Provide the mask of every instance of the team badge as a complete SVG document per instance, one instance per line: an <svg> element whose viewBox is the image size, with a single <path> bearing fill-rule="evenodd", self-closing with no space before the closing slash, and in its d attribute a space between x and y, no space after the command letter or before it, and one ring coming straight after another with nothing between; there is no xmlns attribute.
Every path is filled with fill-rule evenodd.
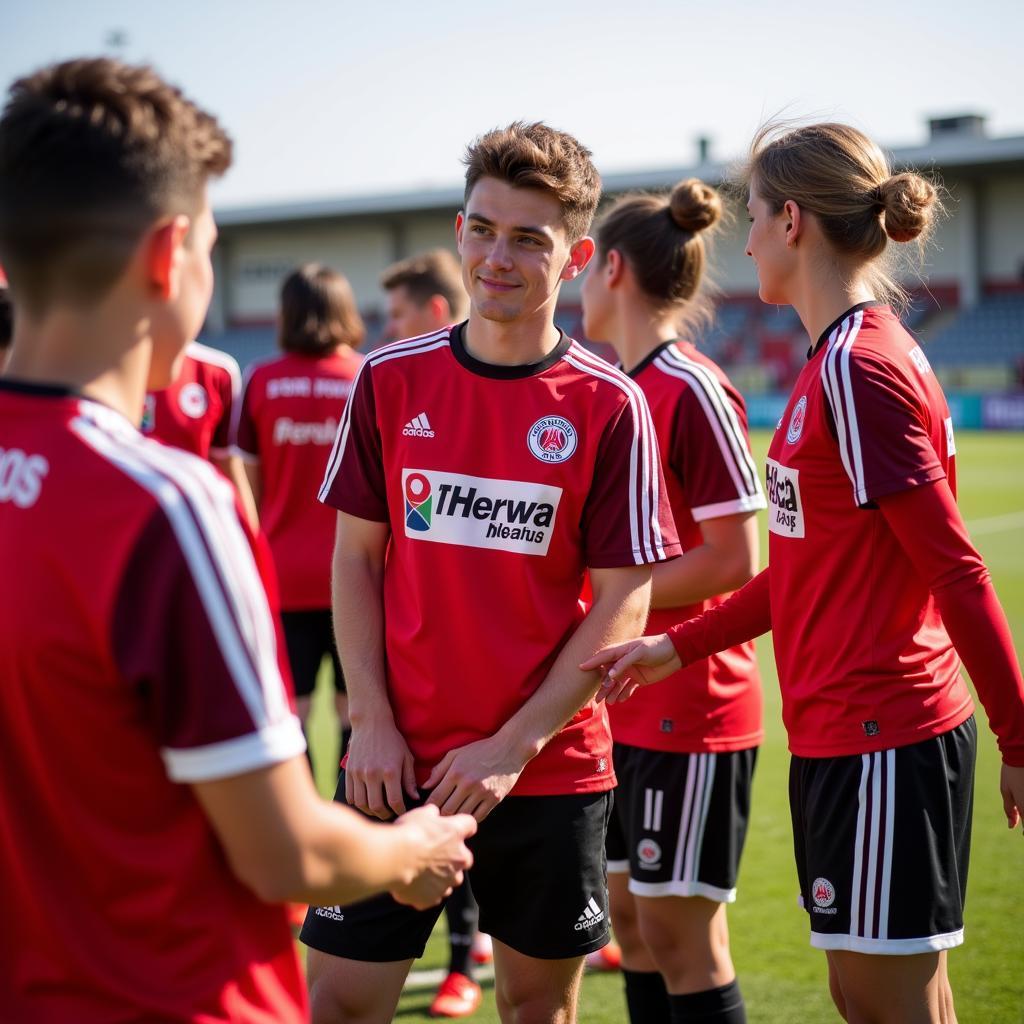
<svg viewBox="0 0 1024 1024"><path fill-rule="evenodd" d="M199 419L206 413L209 407L209 400L206 390L199 384L195 382L190 382L183 387L179 396L179 407L184 414L193 419Z"/></svg>
<svg viewBox="0 0 1024 1024"><path fill-rule="evenodd" d="M807 403L807 398L804 394L798 401L792 413L788 427L786 441L791 444L795 444L801 437L806 415Z"/></svg>
<svg viewBox="0 0 1024 1024"><path fill-rule="evenodd" d="M535 422L528 432L527 441L529 449L538 460L547 463L558 463L566 461L575 452L578 442L578 435L572 424L564 418L557 416L546 416Z"/></svg>
<svg viewBox="0 0 1024 1024"><path fill-rule="evenodd" d="M407 528L418 532L424 532L430 530L432 515L432 492L430 482L422 473L411 473L405 481L405 512Z"/></svg>
<svg viewBox="0 0 1024 1024"><path fill-rule="evenodd" d="M155 422L155 406L156 402L154 394L147 394L145 398L142 418L140 428L143 433L148 434L153 431Z"/></svg>
<svg viewBox="0 0 1024 1024"><path fill-rule="evenodd" d="M637 855L642 865L651 868L655 867L660 863L662 852L659 844L654 840L650 838L644 838L639 843L637 849Z"/></svg>
<svg viewBox="0 0 1024 1024"><path fill-rule="evenodd" d="M826 878L820 877L814 880L812 888L812 898L816 906L823 908L830 907L835 899L835 891L833 886Z"/></svg>

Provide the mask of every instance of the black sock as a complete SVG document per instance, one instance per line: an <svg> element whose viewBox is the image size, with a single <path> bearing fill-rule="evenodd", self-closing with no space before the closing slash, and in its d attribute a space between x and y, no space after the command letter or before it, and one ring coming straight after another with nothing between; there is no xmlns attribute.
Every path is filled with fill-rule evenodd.
<svg viewBox="0 0 1024 1024"><path fill-rule="evenodd" d="M476 932L479 913L477 904L468 883L466 881L454 891L445 904L445 912L448 926L450 951L449 973L459 973L472 978L472 963L470 957L472 942Z"/></svg>
<svg viewBox="0 0 1024 1024"><path fill-rule="evenodd" d="M743 998L738 985L738 981L734 979L731 983L721 987L683 995L675 995L669 994L668 999L671 1014L670 1018L671 1024L694 1024L699 1021L705 1024L746 1024L747 1020Z"/></svg>
<svg viewBox="0 0 1024 1024"><path fill-rule="evenodd" d="M627 1007L631 1024L670 1024L669 998L661 972L644 972L634 971L623 968L622 973L624 978Z"/></svg>

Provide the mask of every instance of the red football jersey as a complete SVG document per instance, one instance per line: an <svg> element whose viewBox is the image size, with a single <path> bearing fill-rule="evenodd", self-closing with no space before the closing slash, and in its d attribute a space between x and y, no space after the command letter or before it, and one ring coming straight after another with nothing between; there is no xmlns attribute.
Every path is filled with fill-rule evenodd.
<svg viewBox="0 0 1024 1024"><path fill-rule="evenodd" d="M376 350L365 361L343 418L320 498L350 515L392 525L384 582L389 697L398 726L414 754L420 783L448 750L494 734L534 693L584 614L577 600L585 569L645 565L679 554L648 409L638 386L566 336L542 362L527 366L495 366L478 361L464 349L462 325ZM605 706L590 703L527 765L514 790L516 796L601 791L614 785Z"/></svg>
<svg viewBox="0 0 1024 1024"><path fill-rule="evenodd" d="M670 503L684 552L704 543L699 524L704 520L763 509L766 503L749 449L745 403L718 365L687 343L675 342L661 345L629 373L646 395L655 426ZM660 686L641 688L627 701L609 707L614 740L646 749L674 752L734 751L758 745L763 738L761 685L752 641L687 666ZM652 610L646 632L654 635L723 601L727 594L691 606Z"/></svg>
<svg viewBox="0 0 1024 1024"><path fill-rule="evenodd" d="M291 705L272 614L248 538L240 526L232 488L207 462L142 437L118 412L62 390L0 380L0 759L0 864L9 926L0 929L0 1016L3 1020L84 1024L117 1020L258 1022L307 1020L305 989L284 907L265 904L237 880L189 784L246 773L302 754L305 741Z"/></svg>
<svg viewBox="0 0 1024 1024"><path fill-rule="evenodd" d="M255 365L247 370L237 425L236 448L243 460L259 460L261 478L260 519L274 557L283 608L291 611L331 607L330 580L336 513L316 500L342 412L363 357L346 346L336 354L321 358L290 353Z"/></svg>
<svg viewBox="0 0 1024 1024"><path fill-rule="evenodd" d="M791 751L804 757L841 756L912 744L956 727L973 712L972 700L959 671L960 663L930 593L874 504L877 498L946 477L955 494L954 439L950 410L924 353L887 306L863 302L824 331L800 375L771 444L767 462L770 579L773 639Z"/></svg>
<svg viewBox="0 0 1024 1024"><path fill-rule="evenodd" d="M187 347L179 375L166 389L147 393L141 427L142 432L173 446L192 452L205 459L211 455L224 456L230 453L232 421L240 394L241 376L237 362L228 354L192 341Z"/></svg>

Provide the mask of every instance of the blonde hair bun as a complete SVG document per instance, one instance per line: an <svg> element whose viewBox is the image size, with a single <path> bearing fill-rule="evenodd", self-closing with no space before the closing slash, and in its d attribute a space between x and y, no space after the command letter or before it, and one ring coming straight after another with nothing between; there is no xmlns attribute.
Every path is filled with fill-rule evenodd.
<svg viewBox="0 0 1024 1024"><path fill-rule="evenodd" d="M878 196L884 215L883 223L886 234L895 242L908 242L917 238L930 227L937 195L935 187L923 177L911 172L905 172L892 176L878 186Z"/></svg>
<svg viewBox="0 0 1024 1024"><path fill-rule="evenodd" d="M720 196L714 189L698 179L690 178L677 184L671 194L669 202L669 211L673 220L678 227L688 232L695 233L708 229L717 223L721 218L723 210Z"/></svg>

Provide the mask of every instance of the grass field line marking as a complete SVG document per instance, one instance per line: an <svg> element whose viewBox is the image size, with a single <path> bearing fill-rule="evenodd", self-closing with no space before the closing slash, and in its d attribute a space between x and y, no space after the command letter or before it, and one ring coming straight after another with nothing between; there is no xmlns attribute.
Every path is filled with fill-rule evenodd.
<svg viewBox="0 0 1024 1024"><path fill-rule="evenodd" d="M981 535L1009 530L1019 526L1024 526L1024 510L982 518L966 522L968 529L972 535Z"/></svg>
<svg viewBox="0 0 1024 1024"><path fill-rule="evenodd" d="M448 974L446 967L445 968L425 969L411 971L404 985L404 991L413 991L438 987ZM478 982L492 980L494 976L493 965L489 964L482 966L474 966L473 973L474 980Z"/></svg>

